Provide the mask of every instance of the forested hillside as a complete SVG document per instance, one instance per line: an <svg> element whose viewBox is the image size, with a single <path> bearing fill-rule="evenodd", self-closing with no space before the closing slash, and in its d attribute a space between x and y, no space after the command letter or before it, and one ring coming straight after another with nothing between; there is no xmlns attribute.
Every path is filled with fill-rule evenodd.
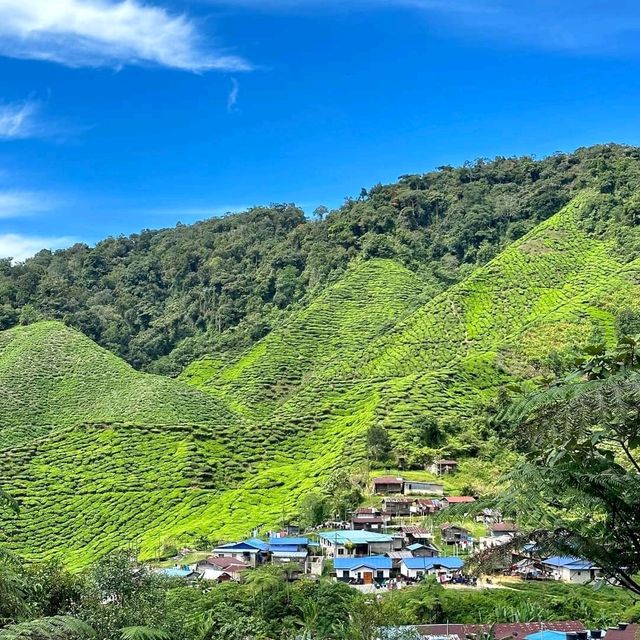
<svg viewBox="0 0 640 640"><path fill-rule="evenodd" d="M295 277L297 294L282 306L261 297L262 310L278 323L266 336L250 335L248 315L237 326L215 333L204 323L180 355L203 351L175 380L139 372L77 331L48 320L0 332L0 456L0 485L18 498L22 514L2 521L2 537L27 556L63 555L72 566L83 565L105 550L135 544L147 558L170 546L236 537L298 517L305 495L326 487L335 469L357 469L367 461L366 437L372 427L384 428L392 441L391 461L418 468L438 454L491 462L510 445L491 419L509 383L535 382L562 369L578 347L613 340L637 321L640 296L640 256L636 222L640 209L639 150L615 147L592 149L543 161L505 160L406 179L391 187L380 187L321 222L298 221L275 245L308 234L298 248L307 254ZM249 222L260 224L259 211L247 215L148 235L160 243L202 232L209 225L230 225L228 240ZM185 320L179 296L200 294L200 268L192 272L193 287L169 291L156 310L172 307L178 327ZM67 266L72 253L39 257L23 266L5 267L7 287L15 286L38 261ZM419 223L406 209L425 212L436 189L449 193L450 203ZM498 209L498 192L519 192L512 215ZM255 287L260 269L276 278L271 256L255 260ZM403 188L423 204L398 204ZM38 295L18 312L37 315ZM531 175L533 170L549 171L559 183L551 190L551 178ZM122 274L134 263L134 252L119 263ZM159 255L169 266L173 252L165 245ZM263 212L265 229L276 223L272 213ZM116 281L104 295L121 295ZM323 243L323 251L310 252L315 243ZM292 208L278 211L295 219ZM205 251L192 241L193 252Z"/></svg>
<svg viewBox="0 0 640 640"><path fill-rule="evenodd" d="M0 328L46 319L58 319L79 330L137 368L175 375L190 361L207 354L223 359L245 350L317 296L328 283L337 281L354 259L391 258L420 276L426 291L434 295L468 276L476 266L485 264L509 244L558 211L577 193L588 186L604 194L632 192L638 182L640 150L612 145L581 149L572 154L558 154L540 161L527 157L480 161L457 168L445 167L427 174L404 176L395 184L374 186L332 213L319 209L310 221L294 205L275 205L192 225L104 240L92 249L82 244L53 254L45 250L23 264L13 265L8 260L0 261ZM634 217L637 204L616 213L626 219Z"/></svg>

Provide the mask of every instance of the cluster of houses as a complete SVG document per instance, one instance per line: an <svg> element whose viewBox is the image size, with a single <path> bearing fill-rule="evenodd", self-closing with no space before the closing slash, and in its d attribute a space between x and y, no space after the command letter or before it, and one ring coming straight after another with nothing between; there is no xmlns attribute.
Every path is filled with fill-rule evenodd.
<svg viewBox="0 0 640 640"><path fill-rule="evenodd" d="M588 629L579 621L561 621L557 622L538 622L483 624L434 624L400 627L389 627L378 629L377 637L381 640L396 640L400 637L404 640L478 640L489 637L499 640L636 640L640 631L640 625L623 623L604 629Z"/></svg>
<svg viewBox="0 0 640 640"><path fill-rule="evenodd" d="M400 527L392 533L383 533L361 529L339 530L324 532L319 534L320 547L324 555L333 560L335 579L357 584L369 584L385 582L391 578L400 578L410 581L420 580L426 575L435 575L440 582L449 582L462 572L463 562L459 557L440 556L440 551L432 542L433 534L420 526L406 525Z"/></svg>
<svg viewBox="0 0 640 640"><path fill-rule="evenodd" d="M175 567L161 571L167 576L191 579L201 579L221 582L230 580L239 581L245 571L267 563L284 565L291 580L302 574L321 575L324 567L324 559L313 551L314 543L307 537L294 537L283 535L273 535L266 541L255 537L240 541L224 544L214 548L210 556L192 565Z"/></svg>
<svg viewBox="0 0 640 640"><path fill-rule="evenodd" d="M217 546L208 557L192 565L162 570L169 576L217 581L240 580L244 572L267 563L283 565L290 580L303 575L319 576L323 573L327 559L333 562L333 575L336 580L361 585L418 581L431 574L442 583L464 581L464 562L458 553L470 553L502 545L512 540L517 531L515 524L503 521L499 513L486 509L475 516L476 520L486 526L488 534L476 540L469 529L453 522L439 523L439 544L455 551L443 554L434 543L434 531L408 522L407 518L428 516L454 505L474 503L472 496L445 496L443 484L409 480L394 476L381 476L372 481L372 493L382 497L380 506L360 507L353 512L350 522L336 523L341 528L317 533L313 538L276 533L264 540L256 537ZM546 579L577 583L591 582L601 574L597 568L582 559L556 557L536 559L529 548L517 553L507 552L503 571L529 579ZM440 475L455 471L457 464L451 460L434 461L432 471Z"/></svg>

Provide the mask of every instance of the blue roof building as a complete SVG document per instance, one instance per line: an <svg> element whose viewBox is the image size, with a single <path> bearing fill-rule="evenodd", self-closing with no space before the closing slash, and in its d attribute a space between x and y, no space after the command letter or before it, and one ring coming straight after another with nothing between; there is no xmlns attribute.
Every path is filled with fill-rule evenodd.
<svg viewBox="0 0 640 640"><path fill-rule="evenodd" d="M327 555L335 557L346 556L360 556L379 555L393 551L393 536L370 531L349 529L351 530L342 530L319 533L320 545L324 550Z"/></svg>
<svg viewBox="0 0 640 640"><path fill-rule="evenodd" d="M359 567L367 567L373 569L391 569L392 565L392 560L386 556L370 556L366 557L360 557L338 558L334 559L334 570L350 570Z"/></svg>
<svg viewBox="0 0 640 640"><path fill-rule="evenodd" d="M337 580L349 580L369 584L376 580L379 581L389 578L392 566L392 561L389 557L383 556L370 556L366 557L339 557L334 559L334 568Z"/></svg>
<svg viewBox="0 0 640 640"><path fill-rule="evenodd" d="M544 570L550 572L552 578L569 583L584 584L592 581L601 574L600 569L590 562L584 559L568 556L553 556L541 561Z"/></svg>
<svg viewBox="0 0 640 640"><path fill-rule="evenodd" d="M402 559L400 565L401 574L406 577L414 579L418 579L427 574L444 574L449 575L460 571L464 565L462 558L446 556L444 557L411 557Z"/></svg>
<svg viewBox="0 0 640 640"><path fill-rule="evenodd" d="M566 640L566 633L558 631L548 630L542 630L525 636L525 640Z"/></svg>
<svg viewBox="0 0 640 640"><path fill-rule="evenodd" d="M187 567L174 567L170 568L159 569L159 573L164 576L170 578L195 579L200 575L198 573L192 570Z"/></svg>
<svg viewBox="0 0 640 640"><path fill-rule="evenodd" d="M305 547L309 546L310 542L309 538L305 537L270 537L269 542L270 546L273 547L281 545L294 545L298 547Z"/></svg>

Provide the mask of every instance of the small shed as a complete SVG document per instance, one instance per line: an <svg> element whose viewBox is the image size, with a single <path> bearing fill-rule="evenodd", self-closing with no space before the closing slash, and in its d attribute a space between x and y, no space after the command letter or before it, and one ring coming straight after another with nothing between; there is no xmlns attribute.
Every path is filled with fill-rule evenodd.
<svg viewBox="0 0 640 640"><path fill-rule="evenodd" d="M374 478L372 485L373 493L376 494L399 494L403 492L404 482L403 477L384 476Z"/></svg>
<svg viewBox="0 0 640 640"><path fill-rule="evenodd" d="M450 460L442 459L440 460L436 460L430 465L429 469L433 474L441 475L457 471L458 463L454 460Z"/></svg>
<svg viewBox="0 0 640 640"><path fill-rule="evenodd" d="M441 527L441 535L444 542L450 544L465 542L469 539L471 535L470 531L461 526L449 523L444 523Z"/></svg>

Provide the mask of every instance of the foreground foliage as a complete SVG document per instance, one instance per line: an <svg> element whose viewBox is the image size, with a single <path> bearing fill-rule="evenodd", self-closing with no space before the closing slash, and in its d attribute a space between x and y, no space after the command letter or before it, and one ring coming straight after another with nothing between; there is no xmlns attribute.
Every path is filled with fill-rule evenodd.
<svg viewBox="0 0 640 640"><path fill-rule="evenodd" d="M121 553L105 557L88 570L76 575L67 574L54 565L24 567L22 578L28 589L24 597L29 606L12 621L0 621L0 639L27 638L52 639L93 637L99 640L292 640L299 637L308 640L374 640L380 627L453 621L464 623L523 622L545 620L579 619L592 626L603 627L623 619L631 622L640 619L640 610L627 593L610 587L598 589L557 584L512 584L507 588L476 590L447 590L431 579L414 588L388 593L381 597L363 595L343 584L325 580L286 582L281 567L267 566L250 573L244 583L184 585L178 580L168 580L152 574ZM52 569L55 576L44 588L38 588L34 572L43 574ZM0 563L0 576L5 567Z"/></svg>

